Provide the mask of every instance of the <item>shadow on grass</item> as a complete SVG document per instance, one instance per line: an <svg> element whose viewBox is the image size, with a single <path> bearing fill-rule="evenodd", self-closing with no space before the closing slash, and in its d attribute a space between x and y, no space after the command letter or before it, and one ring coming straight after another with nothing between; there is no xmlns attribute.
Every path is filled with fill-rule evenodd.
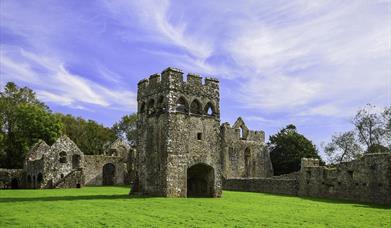
<svg viewBox="0 0 391 228"><path fill-rule="evenodd" d="M368 203L342 199L338 199L320 198L299 196L295 195L283 194L271 193L261 192L257 192L253 191L249 192L230 190L228 191L233 192L249 193L258 194L256 193L261 194L272 196L284 197L289 198L298 198L311 201L338 205L339 204L348 204L353 205L353 207L371 208L382 209L387 209L387 210L391 209L391 205L381 204Z"/></svg>
<svg viewBox="0 0 391 228"><path fill-rule="evenodd" d="M323 198L305 197L299 197L299 198L312 201L325 203L336 204L348 204L353 205L353 207L371 208L382 209L387 209L387 210L391 209L391 205L379 204L367 203L341 199L333 199Z"/></svg>
<svg viewBox="0 0 391 228"><path fill-rule="evenodd" d="M122 194L120 195L92 195L70 196L59 196L37 197L24 197L6 198L0 198L0 204L2 203L19 202L32 202L39 201L43 202L52 201L68 201L89 200L116 200L120 199L133 200L151 198L155 198L151 196L131 195L126 194Z"/></svg>

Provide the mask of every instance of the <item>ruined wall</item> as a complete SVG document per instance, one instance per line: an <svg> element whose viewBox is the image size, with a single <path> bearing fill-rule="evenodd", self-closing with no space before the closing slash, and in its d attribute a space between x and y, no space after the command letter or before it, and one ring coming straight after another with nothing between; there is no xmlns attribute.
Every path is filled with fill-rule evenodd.
<svg viewBox="0 0 391 228"><path fill-rule="evenodd" d="M225 179L223 187L224 190L243 191L254 192L260 192L277 194L294 195L298 195L299 185L299 181L300 172L293 172L293 173L276 176L265 178L237 178Z"/></svg>
<svg viewBox="0 0 391 228"><path fill-rule="evenodd" d="M303 159L300 174L300 183L299 196L306 196L339 199L344 199L363 202L370 202L387 204L391 204L391 153L385 153L383 154L366 154L361 158L350 162L346 162L339 164L334 167L329 167L319 166L317 162L312 159Z"/></svg>
<svg viewBox="0 0 391 228"><path fill-rule="evenodd" d="M121 185L126 184L125 178L126 180L127 171L126 160L122 157L109 156L99 155L85 155L84 158L83 169L84 181L85 185L103 185L103 169L106 164L113 164L115 168L114 179L113 177L114 182L113 184L117 185Z"/></svg>
<svg viewBox="0 0 391 228"><path fill-rule="evenodd" d="M213 169L213 176L212 191L214 196L219 196L221 192L221 172L219 127L220 123L219 116L219 94L218 81L207 77L203 85L201 76L188 74L186 83L183 79L183 73L177 69L169 68L162 72L161 76L157 74L139 82L138 87L138 127L137 156L138 183L134 190L144 194L185 197L187 193L187 169L196 164L202 163Z"/></svg>
<svg viewBox="0 0 391 228"><path fill-rule="evenodd" d="M19 188L23 188L24 186L24 181L23 177L24 171L21 169L4 169L0 168L0 189L11 188L15 188L13 189Z"/></svg>
<svg viewBox="0 0 391 228"><path fill-rule="evenodd" d="M263 178L236 178L234 179L228 179L224 180L224 184L223 189L226 190L238 191L253 192L271 193L276 194L297 195L299 187L297 179L285 179Z"/></svg>
<svg viewBox="0 0 391 228"><path fill-rule="evenodd" d="M222 149L222 160L223 176L227 179L245 177L269 177L273 175L272 165L268 151L264 142L265 138L263 131L252 131L248 129L243 120L239 117L235 124L231 127L228 123L224 123L221 127L222 143L221 145Z"/></svg>

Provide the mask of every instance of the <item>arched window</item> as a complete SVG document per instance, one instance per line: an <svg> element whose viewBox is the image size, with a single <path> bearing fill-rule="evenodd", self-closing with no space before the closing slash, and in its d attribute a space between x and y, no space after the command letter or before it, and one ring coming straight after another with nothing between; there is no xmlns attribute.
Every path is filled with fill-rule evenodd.
<svg viewBox="0 0 391 228"><path fill-rule="evenodd" d="M143 114L144 112L145 114L145 102L142 102L142 103L140 107L139 113Z"/></svg>
<svg viewBox="0 0 391 228"><path fill-rule="evenodd" d="M61 163L66 163L67 161L67 153L64 151L62 151L61 153L60 151L59 158L60 156L59 161Z"/></svg>
<svg viewBox="0 0 391 228"><path fill-rule="evenodd" d="M204 111L205 115L212 116L216 115L215 114L215 109L211 102L208 102L205 106Z"/></svg>
<svg viewBox="0 0 391 228"><path fill-rule="evenodd" d="M197 100L196 99L194 100L193 101L190 106L190 112L193 114L202 114L201 109L201 103Z"/></svg>
<svg viewBox="0 0 391 228"><path fill-rule="evenodd" d="M176 105L176 110L177 112L188 113L188 104L185 98L181 97L177 100Z"/></svg>
<svg viewBox="0 0 391 228"><path fill-rule="evenodd" d="M244 139L244 135L243 137L244 133L243 135L243 129L241 125L239 128L240 139Z"/></svg>
<svg viewBox="0 0 391 228"><path fill-rule="evenodd" d="M244 154L245 171L245 176L248 177L250 176L250 163L251 153L250 148L246 148Z"/></svg>
<svg viewBox="0 0 391 228"><path fill-rule="evenodd" d="M147 114L150 115L154 113L155 113L155 106L154 108L155 104L155 100L154 99L150 99L152 100L149 100L147 108Z"/></svg>
<svg viewBox="0 0 391 228"><path fill-rule="evenodd" d="M165 111L164 97L162 96L160 96L158 100L157 106L160 111Z"/></svg>

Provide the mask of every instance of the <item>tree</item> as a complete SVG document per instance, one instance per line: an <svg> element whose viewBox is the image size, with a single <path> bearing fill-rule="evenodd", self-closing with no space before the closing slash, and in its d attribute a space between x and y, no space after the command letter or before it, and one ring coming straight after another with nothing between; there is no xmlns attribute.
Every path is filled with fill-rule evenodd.
<svg viewBox="0 0 391 228"><path fill-rule="evenodd" d="M20 88L13 82L8 82L5 87L4 91L0 92L0 143L1 147L0 152L2 166L9 168L21 168L24 156L30 147L41 138L46 139L49 141L53 140L58 136L61 129L61 125L56 119L52 117L51 111L48 107L38 100L34 92L30 89L26 87Z"/></svg>
<svg viewBox="0 0 391 228"><path fill-rule="evenodd" d="M279 175L289 173L296 171L300 169L301 158L317 158L322 162L317 150L316 146L309 140L302 135L298 133L296 127L293 125L289 125L274 135L270 136L268 146L273 167L274 171L274 175Z"/></svg>
<svg viewBox="0 0 391 228"><path fill-rule="evenodd" d="M381 120L383 128L384 128L384 135L383 139L384 143L384 146L388 146L388 149L391 150L391 106L387 107L385 107L385 108L381 115L382 115L382 120Z"/></svg>
<svg viewBox="0 0 391 228"><path fill-rule="evenodd" d="M61 130L63 126L60 120L54 115L41 106L33 104L19 104L15 112L16 121L15 128L15 137L17 140L14 149L10 155L9 153L7 157L9 163L12 164L12 167L22 167L24 158L28 150L36 143L41 139L48 143L49 145L55 142L55 141L61 134Z"/></svg>
<svg viewBox="0 0 391 228"><path fill-rule="evenodd" d="M326 145L324 149L325 153L327 155L329 163L337 163L350 161L359 157L360 157L363 152L362 149L355 139L355 134L353 131L349 131L344 133L332 136L332 138L331 142Z"/></svg>
<svg viewBox="0 0 391 228"><path fill-rule="evenodd" d="M71 115L65 115L59 113L55 114L59 117L64 126L63 130L63 134L67 135L80 149L84 154L103 154L107 146L116 139L115 132L111 129L103 126L92 120L85 120L80 117L75 117Z"/></svg>
<svg viewBox="0 0 391 228"><path fill-rule="evenodd" d="M366 148L365 152L370 152L370 148L381 148L378 146L391 146L390 142L391 136L391 127L390 129L391 121L391 107L386 107L382 113L375 112L375 106L368 104L367 106L358 111L353 119L353 123L355 127L355 131L357 132L359 142L363 144Z"/></svg>
<svg viewBox="0 0 391 228"><path fill-rule="evenodd" d="M134 113L132 114L123 116L120 121L114 124L112 128L118 137L123 139L129 142L130 143L135 143L137 138L137 115L138 114Z"/></svg>

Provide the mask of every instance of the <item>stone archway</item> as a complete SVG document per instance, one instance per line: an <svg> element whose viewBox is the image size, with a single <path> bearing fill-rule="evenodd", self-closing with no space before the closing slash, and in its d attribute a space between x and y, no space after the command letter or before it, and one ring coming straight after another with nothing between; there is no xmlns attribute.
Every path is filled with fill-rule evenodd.
<svg viewBox="0 0 391 228"><path fill-rule="evenodd" d="M214 171L213 167L210 166L202 163L199 163L192 166L187 169L187 197L213 197L214 193Z"/></svg>
<svg viewBox="0 0 391 228"><path fill-rule="evenodd" d="M111 163L108 163L103 166L103 177L102 184L105 185L114 185L115 181L115 165Z"/></svg>

